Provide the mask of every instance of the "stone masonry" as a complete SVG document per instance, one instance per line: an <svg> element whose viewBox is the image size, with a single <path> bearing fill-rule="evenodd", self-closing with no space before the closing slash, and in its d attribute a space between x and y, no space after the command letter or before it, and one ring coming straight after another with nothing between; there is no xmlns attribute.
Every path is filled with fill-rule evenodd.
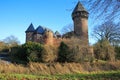
<svg viewBox="0 0 120 80"><path fill-rule="evenodd" d="M58 40L59 43L65 36L61 36L61 35L57 30L54 34L52 30L42 26L38 26L35 30L33 25L32 22L26 31L26 42L30 41L35 42L46 44L48 44L52 45L56 42L58 42L55 40ZM74 31L68 33L73 33L74 35L75 36L86 42L87 42L87 46L88 44L88 14L89 14L85 8L84 8L80 2L81 1L79 1L74 9L72 13L72 18L74 25ZM65 35L69 34L67 33L65 34L63 35Z"/></svg>

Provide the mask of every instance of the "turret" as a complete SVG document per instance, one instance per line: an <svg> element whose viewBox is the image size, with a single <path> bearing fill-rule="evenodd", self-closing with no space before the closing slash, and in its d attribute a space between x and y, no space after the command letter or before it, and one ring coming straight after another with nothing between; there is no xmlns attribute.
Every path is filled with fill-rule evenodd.
<svg viewBox="0 0 120 80"><path fill-rule="evenodd" d="M86 9L84 8L80 2L81 1L79 1L74 9L72 13L72 18L73 20L77 17L85 18L88 19L88 13Z"/></svg>
<svg viewBox="0 0 120 80"><path fill-rule="evenodd" d="M79 1L74 9L72 13L72 17L74 25L74 33L76 36L86 40L88 43L88 14L89 14L85 8L84 8L80 2L81 1Z"/></svg>
<svg viewBox="0 0 120 80"><path fill-rule="evenodd" d="M46 29L45 28L44 39L45 44L49 45L53 45L53 34L52 30Z"/></svg>
<svg viewBox="0 0 120 80"><path fill-rule="evenodd" d="M32 22L25 32L26 34L26 42L31 41L35 40L33 38L35 37L33 35L35 30L33 25Z"/></svg>

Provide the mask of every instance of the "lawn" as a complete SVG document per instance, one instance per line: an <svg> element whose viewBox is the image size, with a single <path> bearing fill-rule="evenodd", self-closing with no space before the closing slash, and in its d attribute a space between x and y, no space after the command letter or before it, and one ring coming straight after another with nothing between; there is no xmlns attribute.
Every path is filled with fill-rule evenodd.
<svg viewBox="0 0 120 80"><path fill-rule="evenodd" d="M67 74L61 75L63 74L55 75L34 75L20 74L13 74L1 73L0 76L0 80L120 80L120 71L107 71L103 72L98 72L86 73L72 74Z"/></svg>

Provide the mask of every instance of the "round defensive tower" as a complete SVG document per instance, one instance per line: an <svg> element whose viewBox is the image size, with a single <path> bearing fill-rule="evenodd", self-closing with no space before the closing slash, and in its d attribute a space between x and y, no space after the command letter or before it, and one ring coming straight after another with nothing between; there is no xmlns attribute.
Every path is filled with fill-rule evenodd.
<svg viewBox="0 0 120 80"><path fill-rule="evenodd" d="M85 8L84 8L80 2L81 1L79 1L74 9L72 13L72 17L74 25L74 32L76 36L82 38L80 39L84 39L88 44L88 14L89 14Z"/></svg>
<svg viewBox="0 0 120 80"><path fill-rule="evenodd" d="M44 35L45 39L44 37L45 41L45 43L49 45L53 45L53 32L50 30L46 30Z"/></svg>

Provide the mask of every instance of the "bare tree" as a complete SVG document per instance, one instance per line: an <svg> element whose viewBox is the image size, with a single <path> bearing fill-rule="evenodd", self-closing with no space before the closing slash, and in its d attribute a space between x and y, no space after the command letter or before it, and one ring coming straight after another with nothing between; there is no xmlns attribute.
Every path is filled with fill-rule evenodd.
<svg viewBox="0 0 120 80"><path fill-rule="evenodd" d="M89 13L89 17L91 18L89 18L91 22L90 27L92 25L93 27L93 24L103 23L112 19L119 19L120 13L120 0L79 0L88 11ZM67 9L67 11L73 11L74 7L78 1L78 0L75 1L74 3L73 1L74 5L71 9Z"/></svg>
<svg viewBox="0 0 120 80"><path fill-rule="evenodd" d="M74 30L73 27L74 29L73 24L69 24L65 26L62 28L62 34L64 34L68 32L70 32Z"/></svg>
<svg viewBox="0 0 120 80"><path fill-rule="evenodd" d="M93 24L98 24L98 22L102 23L106 22L110 20L119 19L120 13L120 7L119 9L120 5L120 1L118 0L86 0L85 5L87 7L90 14L90 18L92 18L92 23L91 24L95 23Z"/></svg>
<svg viewBox="0 0 120 80"><path fill-rule="evenodd" d="M102 23L107 22L111 20L112 21L116 21L114 22L119 23L120 17L120 0L80 0L80 1L87 10L88 10L89 14L89 20L90 22L89 27L92 27L90 28L94 27L99 24L104 24ZM68 32L70 29L71 31L71 29L70 25L66 25L68 26L64 26L63 30L65 30L62 32ZM78 1L78 0L75 1L77 2L74 2L74 5L71 10L70 8L69 11L73 11L74 7ZM67 10L68 12L68 9Z"/></svg>
<svg viewBox="0 0 120 80"><path fill-rule="evenodd" d="M3 41L10 46L15 45L21 44L20 43L20 42L17 37L16 37L12 35L7 37L3 40Z"/></svg>
<svg viewBox="0 0 120 80"><path fill-rule="evenodd" d="M89 20L88 18L89 22L89 26L88 26L90 30L88 31L91 33L92 30L90 29L92 29L97 26L100 25L104 25L102 24L107 23L111 21L113 23L113 22L117 25L115 27L115 25L113 24L113 27L114 25L116 30L116 27L117 26L120 26L120 0L80 0L80 1L87 10L89 13ZM71 25L66 25L68 26L64 26L63 31L64 33L69 31L69 33L71 29L68 27ZM75 1L77 2L74 2L74 5L71 10L70 8L69 11L73 11L74 7L78 1L78 0ZM116 39L114 38L115 42L118 42L119 44L119 41L116 41L116 40L119 40L117 39L115 40ZM108 24L110 25L112 26L112 24ZM117 38L117 37L118 36L113 36L116 37ZM91 37L93 36L91 35L90 35ZM108 40L111 41L111 39Z"/></svg>
<svg viewBox="0 0 120 80"><path fill-rule="evenodd" d="M120 26L118 25L117 25L111 21L110 21L103 23L103 24L98 26L94 28L93 32L93 36L99 40L107 40L111 43L114 43L119 41L120 43Z"/></svg>

